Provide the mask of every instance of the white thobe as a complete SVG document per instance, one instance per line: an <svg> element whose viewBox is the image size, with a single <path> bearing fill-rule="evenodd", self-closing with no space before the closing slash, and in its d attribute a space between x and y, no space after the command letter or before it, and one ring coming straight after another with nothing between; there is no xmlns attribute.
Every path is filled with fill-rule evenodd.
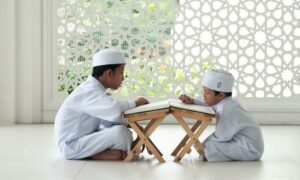
<svg viewBox="0 0 300 180"><path fill-rule="evenodd" d="M58 112L55 119L55 134L57 143L62 153L66 159L80 159L88 157L108 149L119 149L125 151L130 151L132 140L132 132L127 128L127 124L123 121L122 112L135 107L135 103L127 101L117 101L107 94L105 88L98 80L91 76L78 87L65 99Z"/></svg>
<svg viewBox="0 0 300 180"><path fill-rule="evenodd" d="M208 137L203 143L205 150L205 156L208 161L227 161L242 160L246 161L255 160L259 160L263 154L264 148L264 144L261 129L256 121L252 117L248 111L243 108L240 104L231 97L227 97L211 107L216 111L217 117L216 124L216 128L215 132ZM203 101L199 99L195 99L195 104L206 105Z"/></svg>

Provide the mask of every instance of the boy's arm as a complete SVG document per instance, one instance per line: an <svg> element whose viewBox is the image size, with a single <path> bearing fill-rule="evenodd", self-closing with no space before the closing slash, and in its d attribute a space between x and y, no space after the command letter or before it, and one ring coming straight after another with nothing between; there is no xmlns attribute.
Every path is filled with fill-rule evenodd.
<svg viewBox="0 0 300 180"><path fill-rule="evenodd" d="M179 98L183 103L188 104L194 104L203 106L207 106L203 99L203 97L199 97L193 98L188 96L184 94L183 94L179 96Z"/></svg>
<svg viewBox="0 0 300 180"><path fill-rule="evenodd" d="M121 103L122 108L122 112L124 112L125 111L136 107L139 106L146 104L149 104L149 101L143 97L138 98L137 100L133 101L119 101L120 105Z"/></svg>
<svg viewBox="0 0 300 180"><path fill-rule="evenodd" d="M202 106L206 106L208 105L204 102L203 97L194 97L193 100L194 104L200 105Z"/></svg>
<svg viewBox="0 0 300 180"><path fill-rule="evenodd" d="M85 114L96 117L105 121L116 122L122 122L123 117L122 113L126 110L135 107L135 102L125 101L119 101L114 99L110 96L103 94L98 94L94 93L96 94L88 97L82 102L80 111Z"/></svg>
<svg viewBox="0 0 300 180"><path fill-rule="evenodd" d="M136 105L135 101L118 101L118 103L119 103L121 107L121 111L124 112L125 111L136 107Z"/></svg>

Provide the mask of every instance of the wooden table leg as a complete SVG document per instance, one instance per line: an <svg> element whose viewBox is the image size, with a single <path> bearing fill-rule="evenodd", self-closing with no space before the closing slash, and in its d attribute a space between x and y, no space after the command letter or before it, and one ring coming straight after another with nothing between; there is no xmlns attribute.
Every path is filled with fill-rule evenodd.
<svg viewBox="0 0 300 180"><path fill-rule="evenodd" d="M194 126L193 126L191 130L187 125L184 120L180 115L176 113L174 116L186 132L187 134L184 139L177 147L174 151L175 156L177 155L180 150L181 150L183 146L185 146L187 141L194 136L194 130L195 132L200 125L201 125L201 121L197 120L197 121ZM198 153L200 153L199 147L200 149L202 146L198 139L197 139L194 145L194 146ZM187 151L190 152L191 150L191 149Z"/></svg>
<svg viewBox="0 0 300 180"><path fill-rule="evenodd" d="M138 137L137 140L137 141L132 147L130 152L129 152L124 160L126 162L128 162L132 160L135 155L139 155L141 146L143 145L143 143L142 139Z"/></svg>
<svg viewBox="0 0 300 180"><path fill-rule="evenodd" d="M181 160L181 159L187 152L196 141L198 141L198 139L199 137L209 124L210 123L204 122L203 122L200 128L197 129L193 137L189 139L189 141L187 143L175 158L174 161L177 162Z"/></svg>
<svg viewBox="0 0 300 180"><path fill-rule="evenodd" d="M135 146L133 147L131 151L127 156L124 161L130 161L133 157L137 150L140 149L143 144L147 145L146 146L160 162L165 162L163 158L162 159L162 154L154 144L149 137L158 126L163 119L164 117L160 118L156 118L151 120L144 130L139 127L136 122L129 122L129 124L132 128L137 134L139 139Z"/></svg>
<svg viewBox="0 0 300 180"><path fill-rule="evenodd" d="M177 113L173 113L174 116L185 131L186 131L187 135L187 139L186 142L188 143L180 143L178 149L179 149L176 153L177 156L176 156L174 160L176 162L180 161L183 156L189 151L190 151L192 145L194 145L194 146L198 153L202 155L204 150L203 147L203 146L199 141L198 139L200 135L201 135L208 125L210 123L204 122L200 123L197 128L195 127L196 128L195 131L192 131L185 122L181 115ZM178 156L177 154L179 152Z"/></svg>
<svg viewBox="0 0 300 180"><path fill-rule="evenodd" d="M176 156L181 149L186 143L189 138L188 134L187 136L186 134L185 136L182 140L174 150L171 154L172 156ZM192 133L193 132L198 128L201 123L201 121L197 121L193 126L191 129Z"/></svg>

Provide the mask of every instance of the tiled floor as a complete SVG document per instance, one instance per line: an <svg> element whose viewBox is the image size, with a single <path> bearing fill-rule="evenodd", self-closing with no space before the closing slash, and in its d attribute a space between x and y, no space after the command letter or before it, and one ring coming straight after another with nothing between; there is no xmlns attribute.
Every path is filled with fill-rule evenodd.
<svg viewBox="0 0 300 180"><path fill-rule="evenodd" d="M265 142L265 152L261 161L249 162L231 162L215 163L201 162L197 160L197 156L194 149L190 155L185 156L180 163L173 163L173 157L169 155L183 135L183 131L176 125L161 125L151 137L158 147L165 155L164 157L167 162L161 164L151 156L144 153L144 160L126 163L122 162L89 161L81 160L76 161L64 160L60 155L54 142L54 138L53 125L17 125L13 126L0 126L0 179L7 180L74 180L94 180L105 179L109 180L120 179L124 180L128 179L132 180L137 179L186 180L204 179L209 180L220 179L241 180L300 180L300 126L262 126ZM213 131L214 127L212 125L205 133L203 138L207 136Z"/></svg>

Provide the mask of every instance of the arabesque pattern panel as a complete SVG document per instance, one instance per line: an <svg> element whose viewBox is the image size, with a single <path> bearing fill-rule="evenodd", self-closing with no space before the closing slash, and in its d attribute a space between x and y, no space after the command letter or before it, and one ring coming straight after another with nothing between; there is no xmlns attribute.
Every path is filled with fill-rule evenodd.
<svg viewBox="0 0 300 180"><path fill-rule="evenodd" d="M128 63L125 74L126 78L122 88L116 92L123 96L137 96L142 95L152 97L168 97L184 93L199 95L201 91L201 78L205 70L211 68L221 68L229 71L236 77L235 92L238 96L252 98L278 98L290 97L300 94L300 2L295 0L179 0L110 0L106 1L86 0L57 0L57 32L56 71L58 92L69 93L84 80L91 70L90 66L92 54L105 47L113 47L125 52L128 59Z"/></svg>

